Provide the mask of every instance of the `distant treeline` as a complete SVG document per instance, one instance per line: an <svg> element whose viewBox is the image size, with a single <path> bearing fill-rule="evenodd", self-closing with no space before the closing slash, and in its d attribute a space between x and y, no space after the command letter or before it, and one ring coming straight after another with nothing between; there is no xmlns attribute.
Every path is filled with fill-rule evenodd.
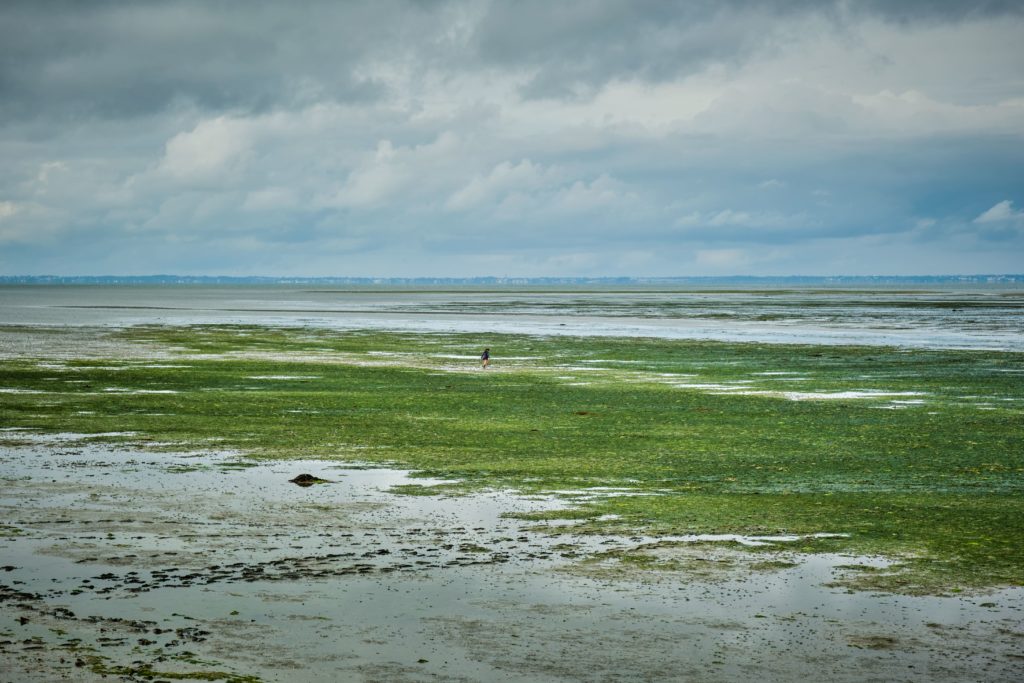
<svg viewBox="0 0 1024 683"><path fill-rule="evenodd" d="M0 276L0 284L71 285L349 285L376 286L547 286L570 285L578 286L681 285L782 285L821 286L854 285L974 284L1024 283L1024 274L978 274L974 275L869 276L751 276L641 277L498 277L442 278L423 277L411 278L331 277L213 276L169 275L132 276L60 276L52 275Z"/></svg>

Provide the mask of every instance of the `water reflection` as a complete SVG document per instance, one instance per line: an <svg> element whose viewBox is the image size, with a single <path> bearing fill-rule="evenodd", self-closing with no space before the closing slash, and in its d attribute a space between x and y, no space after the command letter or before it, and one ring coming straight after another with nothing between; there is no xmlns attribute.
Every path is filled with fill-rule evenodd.
<svg viewBox="0 0 1024 683"><path fill-rule="evenodd" d="M31 680L50 680L75 673L74 657L37 660L36 645L54 652L94 651L121 667L142 661L156 671L177 672L206 668L257 675L266 680L676 680L790 680L807 677L860 681L865 670L884 680L906 680L908 671L928 672L929 680L972 680L983 669L987 680L1012 680L1024 609L1024 590L1014 589L980 597L943 598L875 595L827 587L851 565L883 565L881 559L787 554L784 539L770 539L779 549L775 555L749 554L724 545L631 537L576 536L567 528L532 529L505 515L565 505L557 497L523 497L499 490L463 497L397 496L389 492L395 485L444 483L398 471L329 461L251 462L226 454L168 454L102 445L70 435L43 437L12 431L25 445L0 449L0 507L7 530L0 537L0 628L5 666ZM614 552L644 549L679 566L668 572L622 571ZM299 472L333 483L299 489L290 482Z"/></svg>

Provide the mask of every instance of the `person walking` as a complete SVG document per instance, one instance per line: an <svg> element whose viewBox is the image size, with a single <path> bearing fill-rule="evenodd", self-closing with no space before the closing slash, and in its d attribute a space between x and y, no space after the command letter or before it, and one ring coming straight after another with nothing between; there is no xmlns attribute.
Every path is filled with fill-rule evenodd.
<svg viewBox="0 0 1024 683"><path fill-rule="evenodd" d="M489 366L490 360L489 348L485 348L482 353L481 356L482 369L486 369Z"/></svg>

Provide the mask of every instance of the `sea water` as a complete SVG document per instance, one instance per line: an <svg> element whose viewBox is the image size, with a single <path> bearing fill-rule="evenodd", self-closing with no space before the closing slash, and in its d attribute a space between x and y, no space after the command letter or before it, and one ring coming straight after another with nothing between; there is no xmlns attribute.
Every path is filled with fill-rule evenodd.
<svg viewBox="0 0 1024 683"><path fill-rule="evenodd" d="M916 290L877 287L859 290L810 288L740 289L727 291L639 288L562 290L506 287L485 291L466 287L445 291L390 288L355 288L294 286L199 286L187 285L131 286L0 286L0 325L125 327L140 324L181 325L223 323L433 332L470 332L626 336L778 343L884 345L924 348L1024 350L1024 287L940 287Z"/></svg>

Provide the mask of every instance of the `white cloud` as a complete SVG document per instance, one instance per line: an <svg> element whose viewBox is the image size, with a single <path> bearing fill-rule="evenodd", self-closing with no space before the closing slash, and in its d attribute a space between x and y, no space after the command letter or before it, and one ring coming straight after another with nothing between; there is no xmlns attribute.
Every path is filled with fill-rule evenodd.
<svg viewBox="0 0 1024 683"><path fill-rule="evenodd" d="M243 210L252 212L285 210L295 208L298 204L298 199L295 192L291 189L286 187L270 187L252 191L247 194L241 206Z"/></svg>
<svg viewBox="0 0 1024 683"><path fill-rule="evenodd" d="M572 213L586 213L608 209L613 210L625 208L625 205L637 202L638 198L636 194L632 192L622 183L612 178L605 173L589 183L579 180L575 181L571 186L559 190L553 201L553 206L560 210Z"/></svg>
<svg viewBox="0 0 1024 683"><path fill-rule="evenodd" d="M1008 200L1003 200L990 208L975 218L973 222L979 224L1004 222L1013 221L1024 221L1024 211L1014 210L1012 201Z"/></svg>
<svg viewBox="0 0 1024 683"><path fill-rule="evenodd" d="M713 226L734 225L749 226L754 223L754 216L748 212L725 209L711 216L707 221L708 224Z"/></svg>
<svg viewBox="0 0 1024 683"><path fill-rule="evenodd" d="M700 213L701 212L693 211L685 215L678 217L673 223L678 227L693 227L701 224L703 219Z"/></svg>
<svg viewBox="0 0 1024 683"><path fill-rule="evenodd" d="M850 21L838 32L831 20L812 14L788 22L786 39L734 69L722 73L716 85L720 93L706 109L694 118L694 129L722 135L727 133L753 139L797 138L805 145L836 138L869 139L875 136L904 138L948 134L1002 133L1017 136L1024 134L1024 109L1017 75L1024 67L1024 54L1019 49L1020 21L986 17L958 23L914 22L897 26L877 20Z"/></svg>
<svg viewBox="0 0 1024 683"><path fill-rule="evenodd" d="M323 205L341 208L373 208L392 198L406 205L412 197L420 198L423 189L433 187L451 171L451 167L461 155L462 142L453 133L444 131L433 142L413 146L395 147L389 139L380 140L374 153L353 169L342 187L323 200Z"/></svg>
<svg viewBox="0 0 1024 683"><path fill-rule="evenodd" d="M542 219L561 214L583 214L607 210L616 211L638 204L638 196L624 184L605 173L590 181L571 178L566 170L556 167L547 167L524 158L520 163L501 162L485 175L476 176L449 197L444 206L450 211L489 210L493 217L504 220Z"/></svg>
<svg viewBox="0 0 1024 683"><path fill-rule="evenodd" d="M698 250L696 254L696 261L698 265L708 267L715 269L734 269L738 272L751 261L751 257L747 251L743 249L706 249L704 250Z"/></svg>
<svg viewBox="0 0 1024 683"><path fill-rule="evenodd" d="M67 163L63 161L49 161L40 164L36 180L40 187L43 188L49 184L51 175L58 172L67 171L69 167Z"/></svg>
<svg viewBox="0 0 1024 683"><path fill-rule="evenodd" d="M498 164L486 175L478 175L452 194L444 204L448 210L461 211L480 207L485 204L494 203L514 193L526 193L550 186L560 181L565 174L555 169L545 168L526 158L515 164L505 161Z"/></svg>
<svg viewBox="0 0 1024 683"><path fill-rule="evenodd" d="M214 180L242 158L251 146L250 126L243 120L222 116L202 121L191 131L179 133L166 142L164 155L158 166L158 171L179 180L191 182L206 182Z"/></svg>
<svg viewBox="0 0 1024 683"><path fill-rule="evenodd" d="M798 227L807 221L803 215L787 216L772 212L763 211L753 212L738 210L724 209L709 216L706 221L709 226L735 226L757 228Z"/></svg>
<svg viewBox="0 0 1024 683"><path fill-rule="evenodd" d="M11 245L46 245L53 246L59 238L69 232L68 217L63 212L35 203L0 201L0 244ZM0 250L0 257L6 255Z"/></svg>
<svg viewBox="0 0 1024 683"><path fill-rule="evenodd" d="M884 89L874 93L853 95L851 100L864 109L864 113L878 131L916 135L933 135L939 132L975 131L987 129L993 132L1020 133L1024 112L1024 103L1014 99L988 104L964 104L940 101L918 90L907 90L900 92Z"/></svg>
<svg viewBox="0 0 1024 683"><path fill-rule="evenodd" d="M523 100L514 95L520 84L514 81L507 83L508 91L502 111L503 125L508 126L519 134L536 134L543 131L561 130L619 130L622 134L639 136L662 135L687 126L694 118L709 108L726 87L719 73L693 75L682 80L659 83L648 83L638 80L613 80L598 88L591 97L574 100L555 100L551 99Z"/></svg>
<svg viewBox="0 0 1024 683"><path fill-rule="evenodd" d="M382 201L412 180L413 172L406 161L395 159L398 155L390 140L380 140L372 159L367 163L351 172L345 185L336 196L336 205L343 207L371 206Z"/></svg>

